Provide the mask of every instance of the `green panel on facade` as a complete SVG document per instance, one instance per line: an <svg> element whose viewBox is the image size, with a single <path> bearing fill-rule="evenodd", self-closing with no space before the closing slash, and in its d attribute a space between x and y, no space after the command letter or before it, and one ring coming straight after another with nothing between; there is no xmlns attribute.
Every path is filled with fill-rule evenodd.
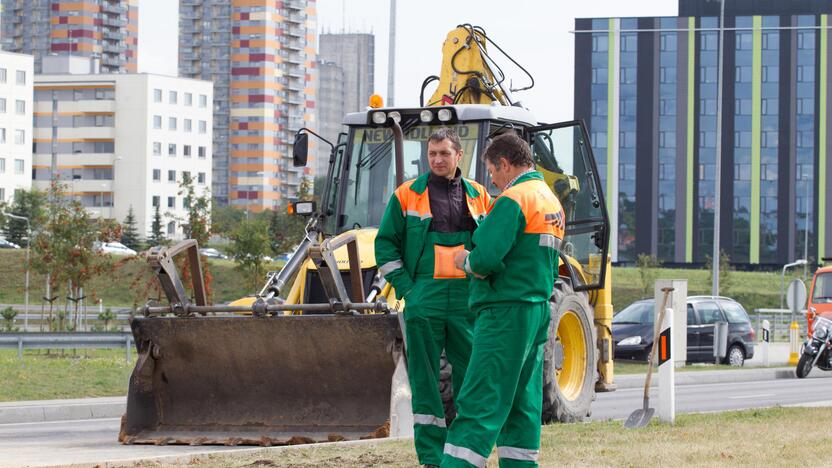
<svg viewBox="0 0 832 468"><path fill-rule="evenodd" d="M693 262L693 221L694 199L694 146L695 138L694 125L695 81L696 77L695 68L695 17L688 17L688 41L687 114L687 126L686 177L685 248L685 262Z"/></svg>
<svg viewBox="0 0 832 468"><path fill-rule="evenodd" d="M615 59L615 19L609 19L608 34L608 74L607 79L608 85L607 104L608 102L607 123L607 185L606 189L607 197L615 197L619 196L614 192L614 166L613 155L617 149L614 145L614 116L618 113L617 103L613 98L616 84L614 79ZM610 219L617 219L617 213L609 213Z"/></svg>
<svg viewBox="0 0 832 468"><path fill-rule="evenodd" d="M752 46L752 110L751 133L751 189L750 212L750 233L749 262L753 264L760 263L760 246L761 172L761 96L762 74L762 16L753 16Z"/></svg>

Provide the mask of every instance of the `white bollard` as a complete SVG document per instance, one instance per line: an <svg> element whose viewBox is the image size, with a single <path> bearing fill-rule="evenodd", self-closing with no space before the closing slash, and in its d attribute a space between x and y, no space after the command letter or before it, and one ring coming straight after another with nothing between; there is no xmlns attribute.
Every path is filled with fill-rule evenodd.
<svg viewBox="0 0 832 468"><path fill-rule="evenodd" d="M769 366L769 354L770 332L770 323L767 319L762 321L761 338L761 353L763 366L765 367Z"/></svg>
<svg viewBox="0 0 832 468"><path fill-rule="evenodd" d="M662 324L660 324L660 333L658 336L658 343L657 354L659 374L659 383L658 390L659 396L658 415L661 422L675 424L675 366L673 360L673 348L672 344L674 316L672 308L667 308Z"/></svg>

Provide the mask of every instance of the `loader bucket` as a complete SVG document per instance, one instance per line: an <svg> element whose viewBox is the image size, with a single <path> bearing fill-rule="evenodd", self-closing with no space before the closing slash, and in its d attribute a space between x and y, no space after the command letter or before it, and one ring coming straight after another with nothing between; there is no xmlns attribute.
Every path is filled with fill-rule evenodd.
<svg viewBox="0 0 832 468"><path fill-rule="evenodd" d="M130 379L126 414L122 418L119 440L126 444L168 444L277 445L387 436L390 418L392 379L401 348L401 335L396 314L368 314L359 316L307 315L259 317L145 317L133 319L131 325L139 357Z"/></svg>

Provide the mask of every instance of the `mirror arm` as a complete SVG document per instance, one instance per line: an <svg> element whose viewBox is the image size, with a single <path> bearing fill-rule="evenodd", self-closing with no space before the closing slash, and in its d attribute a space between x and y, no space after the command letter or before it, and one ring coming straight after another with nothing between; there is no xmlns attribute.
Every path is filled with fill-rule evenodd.
<svg viewBox="0 0 832 468"><path fill-rule="evenodd" d="M314 135L315 136L322 141L331 147L331 151L334 152L336 147L337 146L333 144L329 141L320 135L313 131L305 127L301 127L297 132L297 134L301 134L303 132Z"/></svg>

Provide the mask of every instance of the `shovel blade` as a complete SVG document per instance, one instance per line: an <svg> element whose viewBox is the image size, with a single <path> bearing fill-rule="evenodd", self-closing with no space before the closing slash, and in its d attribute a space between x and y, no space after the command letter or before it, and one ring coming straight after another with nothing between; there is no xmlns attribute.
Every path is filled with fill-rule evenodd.
<svg viewBox="0 0 832 468"><path fill-rule="evenodd" d="M649 423L653 416L655 412L655 408L648 408L646 409L639 409L634 411L627 419L624 424L624 427L630 429L640 428L645 426Z"/></svg>

